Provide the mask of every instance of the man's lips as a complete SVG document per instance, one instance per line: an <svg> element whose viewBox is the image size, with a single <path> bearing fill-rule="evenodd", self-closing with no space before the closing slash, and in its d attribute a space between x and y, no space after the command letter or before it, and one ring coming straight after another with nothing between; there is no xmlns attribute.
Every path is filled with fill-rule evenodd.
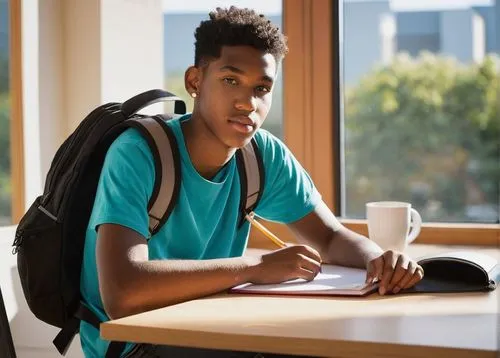
<svg viewBox="0 0 500 358"><path fill-rule="evenodd" d="M228 118L228 123L237 131L246 135L250 134L251 133L255 130L256 126L256 122L253 121L250 117L246 116L236 116Z"/></svg>
<svg viewBox="0 0 500 358"><path fill-rule="evenodd" d="M246 116L232 116L234 117L230 117L229 120L231 122L240 123L238 124L246 125L250 126L255 127L255 123L250 117Z"/></svg>

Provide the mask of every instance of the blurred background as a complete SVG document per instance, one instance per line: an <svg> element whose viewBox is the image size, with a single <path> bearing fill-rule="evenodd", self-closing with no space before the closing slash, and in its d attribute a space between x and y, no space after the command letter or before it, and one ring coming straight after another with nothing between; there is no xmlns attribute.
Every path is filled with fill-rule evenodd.
<svg viewBox="0 0 500 358"><path fill-rule="evenodd" d="M500 4L492 0L368 0L362 1L344 0L340 5L340 17L334 26L341 25L340 53L342 65L340 78L344 105L340 108L344 131L340 141L343 149L342 166L342 216L348 218L365 218L365 202L377 200L395 200L410 201L422 214L424 221L445 222L473 222L492 223L499 222L500 180L499 56L500 52ZM183 98L191 109L192 100L185 91L183 81L184 70L194 61L194 31L200 21L207 18L207 9L234 4L243 7L251 7L267 16L281 28L283 7L292 3L278 0L258 1L171 1L163 0L164 86ZM9 0L0 0L0 226L12 223L11 206L12 200L9 145L10 138L9 91ZM282 139L283 134L283 78L280 70L274 93L273 107L264 127Z"/></svg>

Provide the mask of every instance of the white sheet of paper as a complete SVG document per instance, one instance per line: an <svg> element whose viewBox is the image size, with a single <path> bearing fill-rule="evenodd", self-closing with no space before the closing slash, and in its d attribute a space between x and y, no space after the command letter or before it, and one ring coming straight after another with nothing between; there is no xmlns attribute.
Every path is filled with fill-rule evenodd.
<svg viewBox="0 0 500 358"><path fill-rule="evenodd" d="M307 281L300 279L285 282L278 284L259 285L251 284L245 284L237 286L232 289L233 292L260 293L317 294L329 294L333 295L337 294L358 295L365 293L367 288L370 292L375 286L365 284L366 272L364 269L359 269L333 265L322 265L322 272L317 275L313 281Z"/></svg>

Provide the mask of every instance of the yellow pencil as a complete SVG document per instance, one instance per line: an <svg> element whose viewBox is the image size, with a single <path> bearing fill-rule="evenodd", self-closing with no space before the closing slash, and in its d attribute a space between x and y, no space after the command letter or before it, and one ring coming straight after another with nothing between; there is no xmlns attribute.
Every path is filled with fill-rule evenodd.
<svg viewBox="0 0 500 358"><path fill-rule="evenodd" d="M245 215L245 218L256 228L260 231L268 238L281 248L284 248L288 245L277 237L263 225L255 220L254 217L254 213L252 212L250 213Z"/></svg>

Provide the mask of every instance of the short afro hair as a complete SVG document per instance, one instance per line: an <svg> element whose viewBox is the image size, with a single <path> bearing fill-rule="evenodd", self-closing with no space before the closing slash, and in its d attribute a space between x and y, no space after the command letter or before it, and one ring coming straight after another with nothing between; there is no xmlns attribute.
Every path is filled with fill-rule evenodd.
<svg viewBox="0 0 500 358"><path fill-rule="evenodd" d="M273 55L278 63L286 54L288 49L285 37L279 28L274 25L263 14L258 14L253 10L246 8L242 9L232 6L229 9L217 8L209 14L210 19L201 22L195 33L195 66L200 66L202 61L206 60L219 58L222 46L250 46L262 51Z"/></svg>

